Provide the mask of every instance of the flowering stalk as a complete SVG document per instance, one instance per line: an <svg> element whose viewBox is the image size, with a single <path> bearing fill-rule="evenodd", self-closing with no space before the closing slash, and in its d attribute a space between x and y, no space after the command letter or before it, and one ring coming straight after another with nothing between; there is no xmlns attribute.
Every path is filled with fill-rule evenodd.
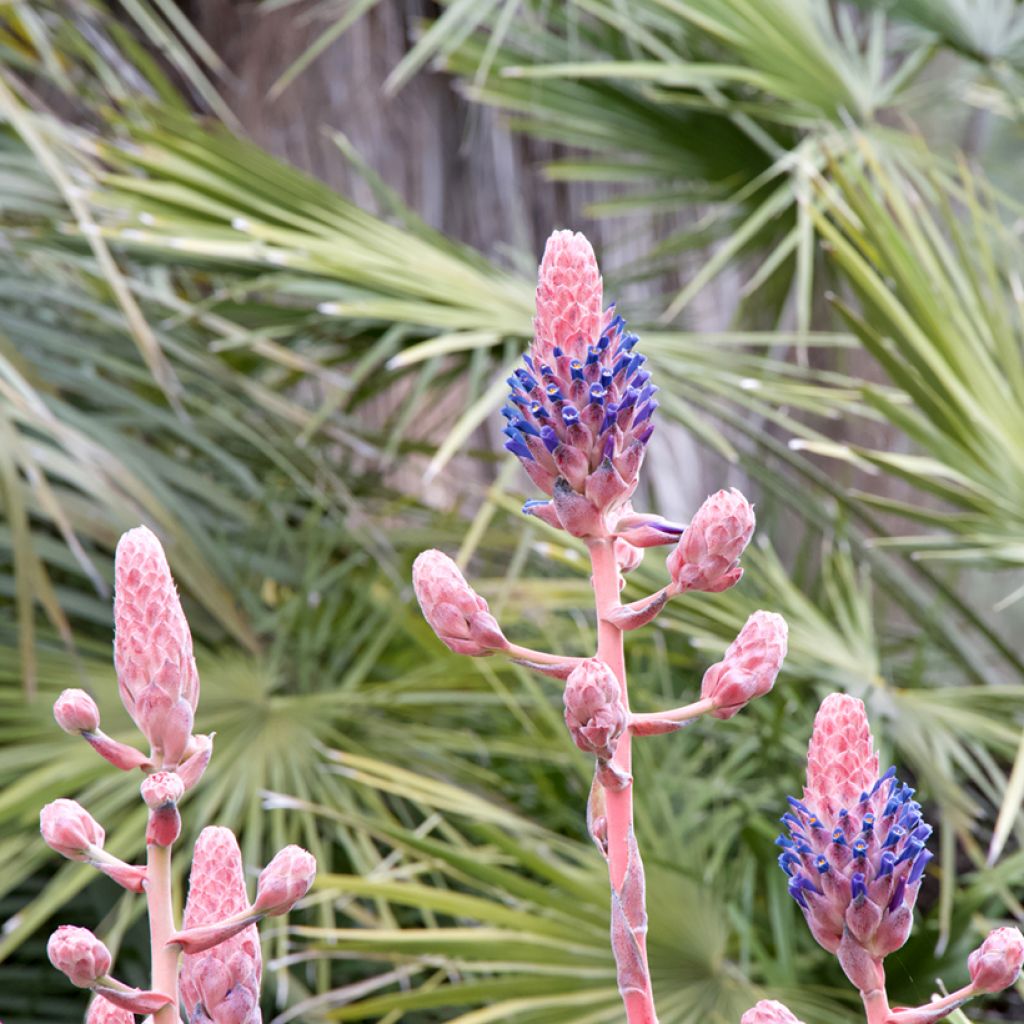
<svg viewBox="0 0 1024 1024"><path fill-rule="evenodd" d="M1017 928L997 928L967 960L971 983L946 996L914 1008L891 1008L886 986L884 959L904 945L910 934L917 895L931 855L925 846L933 830L924 820L913 789L898 781L894 767L881 774L863 701L834 692L825 699L816 716L807 756L807 780L802 799L788 798L792 809L781 818L790 833L779 837L779 865L789 878L789 893L801 908L815 941L837 957L844 972L861 996L868 1024L936 1024L974 996L1007 988L1016 981L1024 961L1024 937ZM759 1024L796 1018L759 1014L763 1002L745 1015L742 1024Z"/></svg>
<svg viewBox="0 0 1024 1024"><path fill-rule="evenodd" d="M54 716L61 728L86 740L98 754L123 771L142 769L141 795L148 809L146 866L128 865L104 851L104 829L76 802L61 798L41 809L40 826L43 841L62 856L92 865L130 891L146 895L151 947L150 989L134 989L112 977L110 951L87 929L63 926L50 937L49 960L76 985L94 991L87 1024L131 1024L135 1014L150 1014L153 1024L180 1024L182 995L189 1024L259 1024L260 949L255 924L265 916L286 913L311 887L317 866L310 853L293 846L279 852L260 876L256 900L248 904L238 843L227 829L205 829L196 845L184 929L176 930L172 893L172 849L181 832L180 802L203 774L212 754L212 737L192 734L200 687L190 633L164 553L155 535L142 526L123 535L118 545L115 569L115 664L120 694L126 709L149 743L148 755L101 732L99 708L83 690L67 690L55 701ZM179 963L184 953L184 969L179 993Z"/></svg>
<svg viewBox="0 0 1024 1024"><path fill-rule="evenodd" d="M719 592L736 584L743 573L738 561L754 530L753 508L738 491L722 491L706 500L687 528L631 507L653 427L656 389L622 317L603 307L603 285L593 251L584 236L561 230L550 237L539 269L533 343L522 368L509 378L510 396L504 409L506 445L548 500L528 500L523 511L584 541L590 557L599 642L593 659L537 652L511 642L452 560L439 551L423 551L413 567L413 585L425 617L440 639L454 652L476 657L500 654L565 682L565 720L575 744L595 759L595 775L587 810L588 830L607 862L611 892L611 943L628 1024L656 1024L657 1019L647 959L644 870L633 828L632 739L674 731L704 714L725 720L772 687L786 652L786 624L778 614L755 612L720 662L706 673L699 701L660 713L631 713L624 657L624 633L650 622L673 596L689 591ZM648 547L674 545L666 563L671 580L661 590L627 606L620 602L623 575L636 568Z"/></svg>

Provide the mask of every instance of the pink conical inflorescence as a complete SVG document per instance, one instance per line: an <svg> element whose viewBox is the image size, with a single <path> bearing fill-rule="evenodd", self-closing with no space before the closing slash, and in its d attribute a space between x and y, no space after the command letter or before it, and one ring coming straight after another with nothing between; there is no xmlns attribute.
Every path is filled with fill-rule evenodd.
<svg viewBox="0 0 1024 1024"><path fill-rule="evenodd" d="M878 762L863 702L845 695L833 694L825 699L816 717L808 755L807 781L803 801L790 797L791 812L782 817L791 834L777 840L783 851L778 861L790 879L789 891L802 909L814 937L825 948L837 955L850 980L864 992L876 986L880 961L905 943L912 923L912 914L925 867L932 856L924 846L932 830L922 817L920 804L913 800L914 791L895 778L895 768L878 777Z"/></svg>
<svg viewBox="0 0 1024 1024"><path fill-rule="evenodd" d="M803 1024L783 1003L772 1000L762 1000L743 1014L740 1024Z"/></svg>
<svg viewBox="0 0 1024 1024"><path fill-rule="evenodd" d="M623 702L621 685L609 666L596 658L584 660L569 674L564 693L565 720L575 743L583 751L609 761L613 757L619 740L628 724L626 710Z"/></svg>
<svg viewBox="0 0 1024 1024"><path fill-rule="evenodd" d="M47 946L47 954L53 966L66 975L74 985L85 988L91 987L110 973L112 959L109 950L90 930L76 926L65 925L59 927L50 937Z"/></svg>
<svg viewBox="0 0 1024 1024"><path fill-rule="evenodd" d="M122 700L129 714L162 758L165 767L174 768L188 745L199 694L199 680L194 659L191 635L162 546L154 534L144 526L126 532L118 544L115 563L115 664Z"/></svg>
<svg viewBox="0 0 1024 1024"><path fill-rule="evenodd" d="M531 478L553 501L528 502L523 510L578 536L604 536L635 489L646 446L654 429L651 420L657 405L649 373L643 370L644 357L633 352L638 337L624 332L625 322L610 308L602 313L602 282L593 250L584 235L559 230L548 239L538 276L535 338L523 367L510 378L509 402L502 411L508 422L506 447L518 457Z"/></svg>
<svg viewBox="0 0 1024 1024"><path fill-rule="evenodd" d="M196 955L185 956L181 976L181 993L190 1021L214 1021L220 1024L260 1024L259 989L262 972L262 960L257 926L252 924L212 948ZM249 907L241 854L235 835L225 827L206 827L196 841L183 920L184 930L205 926L245 913Z"/></svg>

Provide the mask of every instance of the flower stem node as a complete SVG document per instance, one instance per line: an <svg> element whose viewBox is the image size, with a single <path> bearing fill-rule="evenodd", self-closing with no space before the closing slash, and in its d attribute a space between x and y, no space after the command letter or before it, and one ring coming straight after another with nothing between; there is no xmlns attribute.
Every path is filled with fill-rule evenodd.
<svg viewBox="0 0 1024 1024"><path fill-rule="evenodd" d="M737 488L714 493L702 504L666 562L670 574L678 592L691 591L718 593L736 584L743 574L738 560L750 542L755 526L754 509Z"/></svg>
<svg viewBox="0 0 1024 1024"><path fill-rule="evenodd" d="M992 930L980 947L971 953L968 959L968 967L973 989L978 993L992 993L1001 991L1013 985L1019 976L1024 962L1024 935L1015 927L1005 927Z"/></svg>
<svg viewBox="0 0 1024 1024"><path fill-rule="evenodd" d="M575 743L583 751L594 755L604 761L610 761L613 757L620 738L627 724L627 714L623 705L620 684L609 666L596 658L582 661L568 677L564 693L565 721Z"/></svg>
<svg viewBox="0 0 1024 1024"><path fill-rule="evenodd" d="M416 559L413 566L413 584L416 595L425 618L440 640L456 653L471 656L489 655L505 649L509 646L497 622L489 612L488 603L473 590L454 561L450 557L435 549L422 552Z"/></svg>
<svg viewBox="0 0 1024 1024"><path fill-rule="evenodd" d="M726 651L723 660L708 669L702 680L701 697L714 702L712 716L719 719L729 719L739 712L748 702L769 692L773 686L787 652L788 626L781 615L764 611L757 611L750 616L740 633Z"/></svg>
<svg viewBox="0 0 1024 1024"><path fill-rule="evenodd" d="M185 790L183 781L176 773L163 771L148 776L141 785L141 794L150 812L146 836L147 845L166 847L171 846L178 839L181 829L181 820L177 805Z"/></svg>

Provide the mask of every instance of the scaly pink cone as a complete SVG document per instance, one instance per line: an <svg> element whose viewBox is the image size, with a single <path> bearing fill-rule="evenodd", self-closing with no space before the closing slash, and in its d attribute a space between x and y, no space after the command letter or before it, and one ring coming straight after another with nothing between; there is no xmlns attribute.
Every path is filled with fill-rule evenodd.
<svg viewBox="0 0 1024 1024"><path fill-rule="evenodd" d="M677 589L683 591L721 592L737 583L743 573L738 560L749 543L755 527L755 518L752 506L740 492L734 488L728 491L722 490L706 499L695 515L665 563Z"/></svg>
<svg viewBox="0 0 1024 1024"><path fill-rule="evenodd" d="M192 719L199 698L199 680L194 659L191 635L163 549L155 535L144 526L125 532L118 544L115 563L115 663L122 700L129 714L162 758L164 767L174 768L183 753L191 731Z"/></svg>
<svg viewBox="0 0 1024 1024"><path fill-rule="evenodd" d="M507 648L508 644L495 619L490 615L487 603L470 586L454 561L442 552L433 549L420 553L413 564L413 586L424 617L440 640L456 653L473 656L487 655Z"/></svg>
<svg viewBox="0 0 1024 1024"><path fill-rule="evenodd" d="M1003 927L992 931L979 948L972 952L968 959L968 967L974 990L979 993L994 993L1010 987L1019 978L1024 960L1024 935L1015 927Z"/></svg>
<svg viewBox="0 0 1024 1024"><path fill-rule="evenodd" d="M231 1012L248 1005L248 994L257 995L247 1015L238 1019L238 1024L259 1024L258 992L262 973L262 962L258 931L255 924L250 924L199 956L186 956L181 975L181 993L190 1021L208 1019L220 1022L220 1011ZM227 828L209 827L203 830L196 843L183 922L184 929L194 929L245 914L249 906L240 849L233 833ZM231 985L224 989L220 980L225 976L236 981L241 993L229 996ZM223 967L223 974L216 969L213 964ZM205 1012L206 1018L196 1016L200 1011Z"/></svg>
<svg viewBox="0 0 1024 1024"><path fill-rule="evenodd" d="M788 627L781 615L763 611L758 611L752 614L737 637L726 651L722 661L710 667L702 679L701 698L713 701L715 708L711 713L713 717L724 720L734 717L749 701L770 692L787 652Z"/></svg>

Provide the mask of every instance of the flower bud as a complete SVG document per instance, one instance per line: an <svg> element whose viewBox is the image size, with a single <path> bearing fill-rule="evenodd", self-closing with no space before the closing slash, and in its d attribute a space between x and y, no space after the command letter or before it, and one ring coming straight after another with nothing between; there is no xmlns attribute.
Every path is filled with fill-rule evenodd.
<svg viewBox="0 0 1024 1024"><path fill-rule="evenodd" d="M61 798L44 806L40 813L40 829L44 842L54 851L71 860L82 861L88 860L91 849L104 847L105 831L86 810L73 800Z"/></svg>
<svg viewBox="0 0 1024 1024"><path fill-rule="evenodd" d="M788 630L785 620L778 614L762 611L758 611L751 615L736 639L728 648L722 661L710 667L703 677L701 696L714 702L713 718L727 719L739 712L749 701L770 691L786 654Z"/></svg>
<svg viewBox="0 0 1024 1024"><path fill-rule="evenodd" d="M146 837L147 845L166 847L171 846L179 837L181 829L181 821L177 805L184 792L184 784L179 776L172 772L161 771L148 776L141 785L141 792L143 799L150 811Z"/></svg>
<svg viewBox="0 0 1024 1024"><path fill-rule="evenodd" d="M55 702L53 710L54 718L62 730L73 735L96 732L101 724L99 710L94 700L86 691L79 689L65 689Z"/></svg>
<svg viewBox="0 0 1024 1024"><path fill-rule="evenodd" d="M740 1024L802 1024L784 1004L773 1000L761 1000L741 1017Z"/></svg>
<svg viewBox="0 0 1024 1024"><path fill-rule="evenodd" d="M289 845L280 851L262 871L257 882L257 892L253 907L254 912L271 916L277 916L288 912L310 889L315 878L317 866L315 858L307 851L295 845Z"/></svg>
<svg viewBox="0 0 1024 1024"><path fill-rule="evenodd" d="M1024 937L1016 927L1003 927L992 931L979 948L969 954L968 967L974 991L981 993L993 993L1008 988L1016 981L1024 964Z"/></svg>
<svg viewBox="0 0 1024 1024"><path fill-rule="evenodd" d="M742 570L738 564L741 555L749 543L755 526L754 510L745 497L736 489L720 491L706 499L695 515L666 562L670 575L680 591L694 590L712 593L720 592L734 585L741 578Z"/></svg>
<svg viewBox="0 0 1024 1024"><path fill-rule="evenodd" d="M672 523L660 516L629 511L614 526L614 536L634 546L643 548L677 543L684 531L684 527Z"/></svg>
<svg viewBox="0 0 1024 1024"><path fill-rule="evenodd" d="M643 550L627 541L622 539L615 539L614 544L614 552L619 572L625 574L634 570L641 564L643 557Z"/></svg>
<svg viewBox="0 0 1024 1024"><path fill-rule="evenodd" d="M199 699L199 679L194 660L191 635L164 552L157 537L144 526L125 532L118 544L115 563L115 663L122 700L130 716L160 754L166 767L174 767L187 741L180 733L191 729L191 718Z"/></svg>
<svg viewBox="0 0 1024 1024"><path fill-rule="evenodd" d="M413 565L413 585L420 606L425 618L440 640L456 653L472 656L486 655L506 648L508 644L497 622L489 612L487 602L472 589L454 561L442 552L432 549L419 554Z"/></svg>
<svg viewBox="0 0 1024 1024"><path fill-rule="evenodd" d="M609 666L596 658L583 661L568 677L564 694L565 720L575 743L584 752L593 754L605 761L613 757L619 740L627 724L626 712L622 701L621 686Z"/></svg>
<svg viewBox="0 0 1024 1024"><path fill-rule="evenodd" d="M88 929L66 925L58 928L51 936L47 945L47 954L53 966L66 975L75 986L85 988L91 987L109 973L112 961L111 954L105 945Z"/></svg>
<svg viewBox="0 0 1024 1024"><path fill-rule="evenodd" d="M97 996L89 1006L85 1024L135 1024L135 1017L129 1010L118 1007L103 997Z"/></svg>
<svg viewBox="0 0 1024 1024"><path fill-rule="evenodd" d="M186 751L186 759L177 767L176 771L182 782L186 791L194 787L206 770L212 755L214 734L191 736L190 748Z"/></svg>
<svg viewBox="0 0 1024 1024"><path fill-rule="evenodd" d="M191 969L197 996L189 1019L195 1024L259 1024L261 1019L259 1011L259 978L252 961L239 951L226 958L218 957L215 950L191 959L198 962Z"/></svg>

